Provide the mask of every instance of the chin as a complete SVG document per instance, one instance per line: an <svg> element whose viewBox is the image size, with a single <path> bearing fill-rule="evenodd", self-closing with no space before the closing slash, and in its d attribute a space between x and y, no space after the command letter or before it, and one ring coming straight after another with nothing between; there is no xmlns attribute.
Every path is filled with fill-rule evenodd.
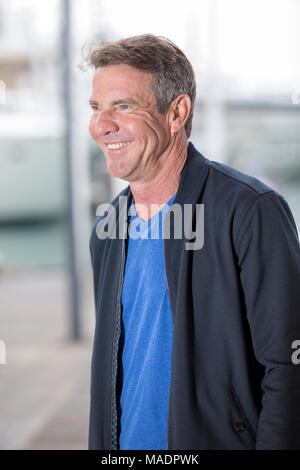
<svg viewBox="0 0 300 470"><path fill-rule="evenodd" d="M122 166L121 167L115 164L115 162L108 162L110 163L109 165L107 160L107 170L110 175L124 180L126 181L130 181L132 177L135 172L135 167L126 165Z"/></svg>
<svg viewBox="0 0 300 470"><path fill-rule="evenodd" d="M117 178L127 180L127 173L118 169L109 167L107 167L107 170L110 175Z"/></svg>

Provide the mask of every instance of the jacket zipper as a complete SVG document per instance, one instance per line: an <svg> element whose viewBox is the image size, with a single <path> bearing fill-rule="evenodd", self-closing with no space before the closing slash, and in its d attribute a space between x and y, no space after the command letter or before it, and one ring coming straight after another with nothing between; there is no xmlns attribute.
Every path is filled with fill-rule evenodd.
<svg viewBox="0 0 300 470"><path fill-rule="evenodd" d="M117 450L118 446L117 438L118 439L117 433L118 425L116 387L117 383L118 361L118 350L119 342L121 331L121 295L123 283L124 274L125 246L125 239L123 239L122 244L122 249L121 264L118 288L117 297L115 317L114 332L113 346L112 357L112 368L111 391L111 408L110 431L110 443L109 448L112 450Z"/></svg>
<svg viewBox="0 0 300 470"><path fill-rule="evenodd" d="M175 319L173 310L171 300L169 285L168 275L167 271L166 254L166 241L164 238L164 248L165 266L165 270L167 283L167 287L169 295L170 306L172 315L173 325L173 335L174 333L174 329ZM166 450L168 450L169 446L169 419L170 399L170 389L169 391L168 409L167 420L167 437ZM172 339L172 358L173 356L173 346L174 342ZM171 377L170 379L170 388L171 386Z"/></svg>

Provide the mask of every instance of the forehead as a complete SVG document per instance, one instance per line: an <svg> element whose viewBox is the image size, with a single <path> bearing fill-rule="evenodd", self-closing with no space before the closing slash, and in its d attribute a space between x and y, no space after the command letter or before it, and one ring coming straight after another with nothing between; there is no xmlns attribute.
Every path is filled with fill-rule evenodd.
<svg viewBox="0 0 300 470"><path fill-rule="evenodd" d="M109 65L96 69L93 79L93 96L96 98L115 98L121 96L133 96L137 97L140 96L145 99L147 97L151 99L153 98L151 87L152 78L150 73L138 70L126 64L122 64L118 65Z"/></svg>

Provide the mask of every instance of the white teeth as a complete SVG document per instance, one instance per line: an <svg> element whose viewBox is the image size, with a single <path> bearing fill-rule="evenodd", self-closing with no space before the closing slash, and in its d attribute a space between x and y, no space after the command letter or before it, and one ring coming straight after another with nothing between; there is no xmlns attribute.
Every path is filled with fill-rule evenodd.
<svg viewBox="0 0 300 470"><path fill-rule="evenodd" d="M130 144L130 140L129 142L124 142L113 144L108 144L108 149L119 149Z"/></svg>

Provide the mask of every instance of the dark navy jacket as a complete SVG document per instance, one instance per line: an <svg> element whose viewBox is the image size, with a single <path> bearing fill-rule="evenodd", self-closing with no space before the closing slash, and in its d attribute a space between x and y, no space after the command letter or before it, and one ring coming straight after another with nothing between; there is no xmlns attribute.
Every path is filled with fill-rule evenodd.
<svg viewBox="0 0 300 470"><path fill-rule="evenodd" d="M300 253L298 236L293 217L285 199L271 188L254 178L237 171L223 164L207 160L189 143L187 158L174 204L204 204L204 243L202 249L186 250L186 240L173 237L164 241L167 280L173 316L173 341L168 418L168 449L300 449L300 364L292 360L293 342L300 339ZM97 219L92 232L90 244L94 276L96 319L91 374L91 395L89 449L118 449L119 415L118 399L120 391L118 370L121 336L121 296L126 250L126 240L99 237L99 222L104 216ZM117 212L117 221L121 219L117 197L113 202ZM127 196L130 205L131 193L128 186L120 195Z"/></svg>

